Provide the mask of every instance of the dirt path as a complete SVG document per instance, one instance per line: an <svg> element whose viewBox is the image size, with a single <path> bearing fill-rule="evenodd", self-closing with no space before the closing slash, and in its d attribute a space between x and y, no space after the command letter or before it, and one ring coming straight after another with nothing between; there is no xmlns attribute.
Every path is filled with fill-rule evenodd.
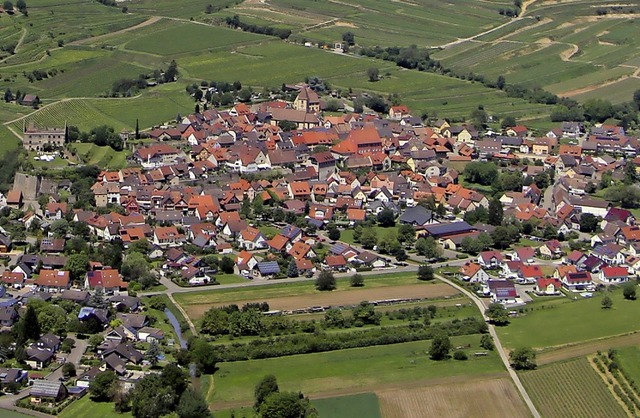
<svg viewBox="0 0 640 418"><path fill-rule="evenodd" d="M538 365L542 365L573 358L580 357L594 353L598 351L605 351L613 347L621 347L640 344L640 332L611 337L568 345L556 348L552 348L548 351L537 354Z"/></svg>
<svg viewBox="0 0 640 418"><path fill-rule="evenodd" d="M631 75L622 76L614 80L607 81L599 84L589 86L582 88L559 93L558 95L570 97L586 93L605 87L615 84L630 78L639 78L640 68Z"/></svg>
<svg viewBox="0 0 640 418"><path fill-rule="evenodd" d="M153 24L164 18L160 16L153 16L145 21L133 26L116 31L94 37L88 38L83 39L71 42L69 45L82 45L91 42L99 41L110 37L116 35L122 34L131 31L135 30L140 29Z"/></svg>

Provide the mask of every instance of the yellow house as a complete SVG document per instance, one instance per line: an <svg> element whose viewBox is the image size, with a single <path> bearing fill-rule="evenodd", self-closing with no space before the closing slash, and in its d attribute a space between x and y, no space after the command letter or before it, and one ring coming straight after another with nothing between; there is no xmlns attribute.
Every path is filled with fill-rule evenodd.
<svg viewBox="0 0 640 418"><path fill-rule="evenodd" d="M473 143L473 139L471 133L465 128L458 134L457 139L457 141L469 144Z"/></svg>
<svg viewBox="0 0 640 418"><path fill-rule="evenodd" d="M450 127L450 124L445 120L440 119L435 122L435 126L433 127L433 131L438 134L440 134L445 130Z"/></svg>

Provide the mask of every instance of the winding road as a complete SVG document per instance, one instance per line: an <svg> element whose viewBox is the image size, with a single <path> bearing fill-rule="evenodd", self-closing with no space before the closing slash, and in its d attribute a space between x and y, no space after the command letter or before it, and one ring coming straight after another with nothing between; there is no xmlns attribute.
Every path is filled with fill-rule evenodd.
<svg viewBox="0 0 640 418"><path fill-rule="evenodd" d="M494 341L495 347L501 358L509 374L534 418L542 418L536 408L521 382L516 372L511 368L508 356L500 341L496 331L495 326L488 322L488 317L484 314L486 307L482 299L473 293L451 281L437 274L436 278L448 284L467 296L474 302L482 314L488 325L489 332Z"/></svg>

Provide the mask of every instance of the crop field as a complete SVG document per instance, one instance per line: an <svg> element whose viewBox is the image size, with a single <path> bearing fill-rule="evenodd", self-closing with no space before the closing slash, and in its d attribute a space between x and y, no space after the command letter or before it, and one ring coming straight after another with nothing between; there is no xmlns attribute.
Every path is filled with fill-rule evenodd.
<svg viewBox="0 0 640 418"><path fill-rule="evenodd" d="M509 325L497 329L504 346L511 348L523 346L529 346L539 349L593 340L640 330L640 325L635 319L640 309L640 304L623 299L621 290L610 294L614 304L612 310L605 310L601 308L601 302L602 294L597 294L592 298L573 301L567 298L535 305L536 310L523 313L518 317L512 318Z"/></svg>
<svg viewBox="0 0 640 418"><path fill-rule="evenodd" d="M305 287L299 286L288 288L268 289L265 285L258 296L253 292L244 296L242 292L226 293L220 293L213 289L207 292L195 292L175 295L176 301L181 304L191 319L198 320L209 308L234 303L240 305L252 302L268 302L271 309L282 310L289 310L300 309L315 306L332 306L355 305L364 300L372 301L385 299L402 298L429 298L433 299L453 296L458 294L457 290L443 283L426 284L418 283L404 285L392 284L376 287L372 286L367 276L364 288L353 288L347 287L331 292L324 292L316 291L311 282L305 283ZM300 293L294 291L300 289ZM281 291L286 289L286 293Z"/></svg>
<svg viewBox="0 0 640 418"><path fill-rule="evenodd" d="M381 418L378 398L375 393L363 393L354 395L312 400L312 404L317 410L320 417L325 418L360 417L375 418Z"/></svg>
<svg viewBox="0 0 640 418"><path fill-rule="evenodd" d="M530 415L528 410L511 380L506 378L483 379L479 378L453 384L430 385L417 388L408 388L377 391L383 418L416 418L429 417L458 418L467 417L472 418L495 417L526 417Z"/></svg>
<svg viewBox="0 0 640 418"><path fill-rule="evenodd" d="M595 369L591 366L586 358L582 358L574 360L547 365L536 370L521 373L520 378L527 391L537 408L543 416L551 418L558 417L566 418L573 417L577 418L598 417L627 417L625 411L617 401Z"/></svg>
<svg viewBox="0 0 640 418"><path fill-rule="evenodd" d="M435 46L487 30L506 22L506 18L499 15L499 8L512 5L507 1L498 0L480 2L465 0L450 3L433 0L424 0L391 2L383 0L358 0L346 3L340 2L321 2L310 0L273 0L269 2L245 2L233 8L220 12L221 15L238 14L242 20L243 16L262 16L264 11L269 12L268 19L274 25L291 25L300 36L310 40L332 42L341 40L341 34L348 30L354 33L359 45L403 45L416 44L420 46Z"/></svg>
<svg viewBox="0 0 640 418"><path fill-rule="evenodd" d="M163 29L141 36L137 36L125 45L126 49L167 56L223 47L231 47L239 44L271 39L266 37L246 32L219 27L162 21L160 25Z"/></svg>
<svg viewBox="0 0 640 418"><path fill-rule="evenodd" d="M266 374L275 374L281 390L299 390L310 397L331 397L354 393L373 392L390 387L403 387L409 382L426 382L464 375L466 378L485 374L504 375L503 366L496 352L490 352L488 356L478 357L471 356L467 361L446 360L442 361L432 361L426 352L429 346L429 341L423 341L398 344L274 358L226 363L219 363L219 369L214 375L214 390L209 393L208 401L217 409L226 409L251 404L253 400L253 387ZM451 337L453 346L471 344L470 352L479 349L480 335Z"/></svg>
<svg viewBox="0 0 640 418"><path fill-rule="evenodd" d="M184 114L193 111L191 101L187 95L168 91L164 92L156 90L147 92L139 97L123 99L74 99L57 102L40 109L11 124L13 129L20 133L24 123L34 122L37 127L52 127L63 126L65 120L70 125L75 125L81 130L89 130L96 126L105 124L113 127L117 131L124 129L131 130L135 128L136 119L138 119L141 129L153 126L175 118L178 113Z"/></svg>

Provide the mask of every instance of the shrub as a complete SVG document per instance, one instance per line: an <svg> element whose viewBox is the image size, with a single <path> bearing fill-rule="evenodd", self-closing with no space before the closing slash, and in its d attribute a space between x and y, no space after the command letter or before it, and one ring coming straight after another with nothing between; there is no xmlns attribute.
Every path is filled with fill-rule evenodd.
<svg viewBox="0 0 640 418"><path fill-rule="evenodd" d="M468 358L467 354L463 351L462 350L458 350L454 352L453 357L456 360L467 360Z"/></svg>

